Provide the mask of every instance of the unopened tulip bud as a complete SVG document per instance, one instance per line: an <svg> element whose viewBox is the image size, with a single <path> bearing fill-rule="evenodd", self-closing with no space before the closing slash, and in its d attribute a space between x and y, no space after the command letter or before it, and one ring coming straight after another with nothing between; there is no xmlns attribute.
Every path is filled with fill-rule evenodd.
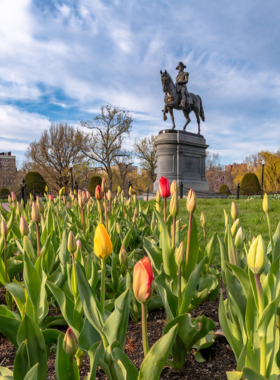
<svg viewBox="0 0 280 380"><path fill-rule="evenodd" d="M204 228L206 227L206 220L205 216L203 212L201 212L200 222L203 229Z"/></svg>
<svg viewBox="0 0 280 380"><path fill-rule="evenodd" d="M103 224L98 224L98 225L95 231L94 242L94 251L95 255L101 259L104 259L111 255L113 247L109 236Z"/></svg>
<svg viewBox="0 0 280 380"><path fill-rule="evenodd" d="M90 192L88 191L86 191L86 194L87 200L90 200L91 198Z"/></svg>
<svg viewBox="0 0 280 380"><path fill-rule="evenodd" d="M178 197L177 192L174 192L172 196L170 201L169 210L170 214L175 218L179 211L179 201Z"/></svg>
<svg viewBox="0 0 280 380"><path fill-rule="evenodd" d="M239 219L237 219L233 224L233 226L231 228L231 233L234 238L236 234L239 226Z"/></svg>
<svg viewBox="0 0 280 380"><path fill-rule="evenodd" d="M195 193L191 188L189 192L189 194L188 192L186 207L187 207L187 211L190 213L194 213L194 212L196 208L196 198Z"/></svg>
<svg viewBox="0 0 280 380"><path fill-rule="evenodd" d="M121 228L119 223L116 223L116 230L119 235L121 234Z"/></svg>
<svg viewBox="0 0 280 380"><path fill-rule="evenodd" d="M181 242L179 246L176 250L175 257L176 264L179 266L181 266L184 260L184 242Z"/></svg>
<svg viewBox="0 0 280 380"><path fill-rule="evenodd" d="M155 223L153 219L151 222L150 229L151 227L151 231L153 231L155 227Z"/></svg>
<svg viewBox="0 0 280 380"><path fill-rule="evenodd" d="M37 224L40 223L41 219L41 216L40 211L35 201L34 203L33 201L32 206L32 218L33 222Z"/></svg>
<svg viewBox="0 0 280 380"><path fill-rule="evenodd" d="M11 203L12 201L11 197L12 196L8 195L8 202Z"/></svg>
<svg viewBox="0 0 280 380"><path fill-rule="evenodd" d="M85 204L85 200L84 200L83 196L78 196L78 201L80 208L83 208Z"/></svg>
<svg viewBox="0 0 280 380"><path fill-rule="evenodd" d="M131 197L132 193L132 187L130 185L128 193Z"/></svg>
<svg viewBox="0 0 280 380"><path fill-rule="evenodd" d="M107 187L107 182L106 178L103 178L102 181L101 188L103 192L103 193L107 193L108 188Z"/></svg>
<svg viewBox="0 0 280 380"><path fill-rule="evenodd" d="M16 210L16 214L19 216L21 213L21 207L22 207L18 201L17 203Z"/></svg>
<svg viewBox="0 0 280 380"><path fill-rule="evenodd" d="M133 194L133 201L136 205L137 199L137 198L136 194Z"/></svg>
<svg viewBox="0 0 280 380"><path fill-rule="evenodd" d="M133 289L134 295L138 302L141 303L148 301L152 293L153 272L151 263L148 257L144 257L142 260L138 261L134 267L133 274Z"/></svg>
<svg viewBox="0 0 280 380"><path fill-rule="evenodd" d="M21 216L20 221L20 232L22 236L23 238L23 236L27 236L29 233L29 227L27 222L24 216Z"/></svg>
<svg viewBox="0 0 280 380"><path fill-rule="evenodd" d="M240 251L242 249L243 245L243 234L242 227L240 227L237 232L235 239L235 244L238 250Z"/></svg>
<svg viewBox="0 0 280 380"><path fill-rule="evenodd" d="M131 198L129 198L126 202L126 206L129 207L131 203Z"/></svg>
<svg viewBox="0 0 280 380"><path fill-rule="evenodd" d="M45 192L48 193L48 186L46 184L45 188Z"/></svg>
<svg viewBox="0 0 280 380"><path fill-rule="evenodd" d="M119 254L119 259L121 266L122 264L126 266L127 266L128 262L128 256L125 248L122 244Z"/></svg>
<svg viewBox="0 0 280 380"><path fill-rule="evenodd" d="M49 193L48 198L51 202L52 201L54 200L54 197L50 194Z"/></svg>
<svg viewBox="0 0 280 380"><path fill-rule="evenodd" d="M170 190L172 196L174 193L175 191L178 195L179 191L178 185L176 180L174 180L171 185Z"/></svg>
<svg viewBox="0 0 280 380"><path fill-rule="evenodd" d="M77 240L76 245L76 249L77 251L79 247L81 252L82 252L82 243L80 239L78 240Z"/></svg>
<svg viewBox="0 0 280 380"><path fill-rule="evenodd" d="M98 184L95 189L95 197L97 200L101 200L103 197L103 192L100 186Z"/></svg>
<svg viewBox="0 0 280 380"><path fill-rule="evenodd" d="M65 335L63 342L63 349L66 354L71 357L74 357L78 349L78 340L75 334L71 328L69 327L66 332Z"/></svg>
<svg viewBox="0 0 280 380"><path fill-rule="evenodd" d="M114 205L116 206L118 202L117 196L115 196L114 199Z"/></svg>
<svg viewBox="0 0 280 380"><path fill-rule="evenodd" d="M124 193L122 189L121 194L121 203L125 202L124 201Z"/></svg>
<svg viewBox="0 0 280 380"><path fill-rule="evenodd" d="M134 210L134 213L137 217L138 215L138 210L137 205Z"/></svg>
<svg viewBox="0 0 280 380"><path fill-rule="evenodd" d="M107 197L108 201L111 201L112 199L112 193L110 189L109 189L107 193Z"/></svg>
<svg viewBox="0 0 280 380"><path fill-rule="evenodd" d="M76 242L75 237L72 231L70 231L68 237L68 249L71 254L74 254L76 250L77 246Z"/></svg>
<svg viewBox="0 0 280 380"><path fill-rule="evenodd" d="M65 194L65 187L62 187L59 191L59 195L61 196Z"/></svg>
<svg viewBox="0 0 280 380"><path fill-rule="evenodd" d="M268 214L271 210L270 200L269 199L266 193L264 194L263 203L263 209L266 214Z"/></svg>
<svg viewBox="0 0 280 380"><path fill-rule="evenodd" d="M238 216L238 210L236 205L234 201L233 201L231 205L231 216L233 220L236 220Z"/></svg>
<svg viewBox="0 0 280 380"><path fill-rule="evenodd" d="M136 221L136 215L134 213L132 220L132 221L135 225Z"/></svg>
<svg viewBox="0 0 280 380"><path fill-rule="evenodd" d="M40 212L42 215L44 212L44 205L40 197L38 195L36 198L36 202Z"/></svg>
<svg viewBox="0 0 280 380"><path fill-rule="evenodd" d="M247 258L247 262L248 266L254 274L261 274L263 270L265 265L266 255L266 250L265 245L263 239L261 235L259 235L252 243L250 247L249 252Z"/></svg>
<svg viewBox="0 0 280 380"><path fill-rule="evenodd" d="M7 224L6 223L4 219L2 219L1 224L1 235L3 236L7 236L8 232Z"/></svg>
<svg viewBox="0 0 280 380"><path fill-rule="evenodd" d="M117 188L119 194L121 194L122 191L120 186L118 186L118 190Z"/></svg>
<svg viewBox="0 0 280 380"><path fill-rule="evenodd" d="M75 188L74 191L74 195L77 195L77 192Z"/></svg>
<svg viewBox="0 0 280 380"><path fill-rule="evenodd" d="M160 194L159 191L157 191L156 196L156 203L158 203L159 204L161 200Z"/></svg>
<svg viewBox="0 0 280 380"><path fill-rule="evenodd" d="M160 205L159 203L156 203L156 209L160 214L161 210Z"/></svg>
<svg viewBox="0 0 280 380"><path fill-rule="evenodd" d="M86 203L88 199L87 198L86 192L84 190L82 193L82 196L85 202Z"/></svg>
<svg viewBox="0 0 280 380"><path fill-rule="evenodd" d="M15 193L13 192L11 192L11 198L13 202L15 202L17 198L16 197Z"/></svg>

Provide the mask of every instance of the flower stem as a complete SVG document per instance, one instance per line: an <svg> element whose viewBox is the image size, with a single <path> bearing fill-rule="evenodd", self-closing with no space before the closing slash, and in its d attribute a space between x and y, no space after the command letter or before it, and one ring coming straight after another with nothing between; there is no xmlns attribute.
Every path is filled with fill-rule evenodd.
<svg viewBox="0 0 280 380"><path fill-rule="evenodd" d="M107 208L107 204L106 193L104 193L104 202L105 214L105 218L106 228L108 232L108 219Z"/></svg>
<svg viewBox="0 0 280 380"><path fill-rule="evenodd" d="M40 236L39 225L40 224L36 223L36 227L37 243L37 257L41 256L40 255Z"/></svg>
<svg viewBox="0 0 280 380"><path fill-rule="evenodd" d="M141 305L142 311L142 334L143 346L144 356L146 356L149 351L149 345L147 331L147 305L146 303L142 303Z"/></svg>
<svg viewBox="0 0 280 380"><path fill-rule="evenodd" d="M172 247L174 250L175 246L175 242L176 228L176 216L173 216L172 232Z"/></svg>
<svg viewBox="0 0 280 380"><path fill-rule="evenodd" d="M185 272L185 276L187 279L187 274L189 258L190 248L191 237L192 221L193 215L191 212L189 218L188 235L187 245L186 256Z"/></svg>
<svg viewBox="0 0 280 380"><path fill-rule="evenodd" d="M76 379L74 367L74 358L72 355L70 358L70 367L71 379L75 380Z"/></svg>
<svg viewBox="0 0 280 380"><path fill-rule="evenodd" d="M266 213L267 218L267 222L268 226L269 234L271 245L272 251L274 247L274 244L272 236L271 225L269 215L270 214Z"/></svg>
<svg viewBox="0 0 280 380"><path fill-rule="evenodd" d="M84 217L84 212L83 207L79 208L81 209L81 221L83 232L84 234L85 232Z"/></svg>
<svg viewBox="0 0 280 380"><path fill-rule="evenodd" d="M206 247L206 229L204 226L203 231L204 239L205 249Z"/></svg>
<svg viewBox="0 0 280 380"><path fill-rule="evenodd" d="M260 279L260 275L258 274L254 274L255 282L257 291L259 310L259 321L261 318L264 310L264 306L263 293L261 284ZM261 335L260 340L260 344L261 362L260 371L261 375L266 376L266 337Z"/></svg>
<svg viewBox="0 0 280 380"><path fill-rule="evenodd" d="M101 259L101 300L100 298L101 304L101 312L104 319L104 311L105 293L105 284L106 266L106 257L105 259Z"/></svg>
<svg viewBox="0 0 280 380"><path fill-rule="evenodd" d="M167 201L165 197L164 200L164 220L166 223L166 216L167 212L166 214L167 205Z"/></svg>

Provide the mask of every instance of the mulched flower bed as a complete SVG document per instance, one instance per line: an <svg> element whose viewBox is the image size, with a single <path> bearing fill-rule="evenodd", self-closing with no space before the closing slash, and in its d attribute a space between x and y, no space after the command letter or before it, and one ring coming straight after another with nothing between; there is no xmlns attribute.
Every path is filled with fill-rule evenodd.
<svg viewBox="0 0 280 380"><path fill-rule="evenodd" d="M210 347L200 352L205 360L205 363L198 363L194 358L193 353L188 353L184 368L179 372L168 367L163 370L160 379L178 379L201 380L227 380L226 371L230 371L236 369L236 363L234 355L224 336L217 336L214 344ZM126 346L125 351L137 368L139 369L144 357L142 343L142 338L141 321L135 323L130 320L128 325ZM157 342L162 335L162 333L166 319L165 309L160 309L150 313L148 319L148 334L150 347ZM13 370L13 366L16 350L12 344L0 333L0 365ZM216 323L218 330L220 327L218 321L218 314L219 296L215 301L205 302L195 309L192 315L195 317L200 314L210 318ZM55 355L51 353L49 357L47 380L56 380L55 371ZM81 379L83 379L88 375L89 369L89 359L85 354L82 366L80 370ZM98 369L96 378L102 380L108 379L102 370ZM3 287L0 291L0 304L5 304L5 295Z"/></svg>

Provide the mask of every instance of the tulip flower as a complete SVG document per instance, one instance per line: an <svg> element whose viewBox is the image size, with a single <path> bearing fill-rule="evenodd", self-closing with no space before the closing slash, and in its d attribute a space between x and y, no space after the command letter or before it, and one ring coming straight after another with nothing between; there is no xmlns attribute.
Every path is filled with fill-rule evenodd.
<svg viewBox="0 0 280 380"><path fill-rule="evenodd" d="M172 231L172 248L176 247L175 246L175 242L176 226L176 217L179 211L179 201L178 196L176 191L175 191L172 196L170 201L169 210L169 211L173 218Z"/></svg>
<svg viewBox="0 0 280 380"><path fill-rule="evenodd" d="M251 244L247 258L247 262L248 266L254 274L261 274L264 268L266 259L266 250L265 245L263 239L261 235L259 235Z"/></svg>
<svg viewBox="0 0 280 380"><path fill-rule="evenodd" d="M69 356L70 362L70 373L71 379L75 380L76 376L74 366L74 357L78 350L78 340L75 334L71 328L69 327L66 332L65 335L63 342L63 349L65 353Z"/></svg>
<svg viewBox="0 0 280 380"><path fill-rule="evenodd" d="M119 258L120 264L125 266L126 268L128 264L128 256L125 248L122 244L119 254Z"/></svg>
<svg viewBox="0 0 280 380"><path fill-rule="evenodd" d="M133 201L135 205L137 201L137 197L136 194L133 194Z"/></svg>
<svg viewBox="0 0 280 380"><path fill-rule="evenodd" d="M135 297L139 303L144 303L147 301L151 294L151 286L153 279L153 272L151 263L148 257L144 257L144 258L137 262L134 267L133 276L133 290Z"/></svg>
<svg viewBox="0 0 280 380"><path fill-rule="evenodd" d="M34 203L33 201L32 206L32 219L35 224L36 222L36 226L37 244L37 255L39 258L40 252L40 237L39 224L41 220L41 215L38 207L35 201Z"/></svg>
<svg viewBox="0 0 280 380"><path fill-rule="evenodd" d="M156 196L156 203L160 204L161 199L159 191L157 191Z"/></svg>
<svg viewBox="0 0 280 380"><path fill-rule="evenodd" d="M46 184L45 189L46 195L48 192L48 186Z"/></svg>
<svg viewBox="0 0 280 380"><path fill-rule="evenodd" d="M119 195L120 195L122 191L120 186L119 185L117 190Z"/></svg>
<svg viewBox="0 0 280 380"><path fill-rule="evenodd" d="M195 193L192 188L190 190L187 197L186 207L188 212L193 214L196 208L196 198Z"/></svg>
<svg viewBox="0 0 280 380"><path fill-rule="evenodd" d="M271 245L272 251L274 247L274 243L272 235L271 226L269 215L270 211L271 211L271 207L269 199L266 193L264 194L263 203L263 209L267 217L267 221L269 233Z"/></svg>
<svg viewBox="0 0 280 380"><path fill-rule="evenodd" d="M101 312L104 318L104 313L105 291L105 285L106 263L106 258L111 255L113 247L109 236L103 224L99 224L96 229L95 231L94 242L94 251L95 255L101 259Z"/></svg>
<svg viewBox="0 0 280 380"><path fill-rule="evenodd" d="M134 267L133 276L133 290L136 300L141 303L142 313L142 336L144 353L145 357L149 351L149 346L147 332L147 303L152 293L152 289L153 273L152 266L148 257L144 257L142 260L138 261Z"/></svg>
<svg viewBox="0 0 280 380"><path fill-rule="evenodd" d="M184 242L181 242L179 246L176 251L175 256L175 260L178 267L178 311L180 310L181 304L181 267L183 263L184 259Z"/></svg>
<svg viewBox="0 0 280 380"><path fill-rule="evenodd" d="M231 228L231 233L233 237L235 237L239 224L239 219L236 219L232 227Z"/></svg>
<svg viewBox="0 0 280 380"><path fill-rule="evenodd" d="M22 237L27 236L29 233L29 227L27 222L24 216L21 216L20 221L20 230Z"/></svg>
<svg viewBox="0 0 280 380"><path fill-rule="evenodd" d="M188 212L190 213L189 218L188 233L187 248L186 252L185 269L185 277L187 281L189 277L191 273L190 274L190 270L188 267L190 252L191 233L192 227L193 218L193 214L196 208L196 199L195 192L191 188L190 190L187 197L186 207Z"/></svg>
<svg viewBox="0 0 280 380"><path fill-rule="evenodd" d="M68 248L69 252L73 255L75 252L77 248L77 246L76 242L75 237L72 231L70 231L68 237Z"/></svg>
<svg viewBox="0 0 280 380"><path fill-rule="evenodd" d="M130 185L128 193L129 195L130 198L132 194L132 188Z"/></svg>
<svg viewBox="0 0 280 380"><path fill-rule="evenodd" d="M108 189L107 186L107 182L106 178L103 178L102 181L101 188L104 194L105 193L106 193Z"/></svg>
<svg viewBox="0 0 280 380"><path fill-rule="evenodd" d="M200 222L203 229L204 242L205 248L206 246L206 219L204 214L203 211L201 213Z"/></svg>
<svg viewBox="0 0 280 380"><path fill-rule="evenodd" d="M13 202L15 202L17 198L16 197L15 193L12 191L11 194L11 198Z"/></svg>
<svg viewBox="0 0 280 380"><path fill-rule="evenodd" d="M82 252L82 243L80 239L76 241L76 253L79 248L80 248L81 254Z"/></svg>
<svg viewBox="0 0 280 380"><path fill-rule="evenodd" d="M80 208L81 216L81 221L83 232L85 232L84 217L84 209L85 201L83 197L81 191L78 195L78 203Z"/></svg>
<svg viewBox="0 0 280 380"><path fill-rule="evenodd" d="M36 202L40 212L42 215L44 212L44 205L40 197L38 195L36 198Z"/></svg>
<svg viewBox="0 0 280 380"><path fill-rule="evenodd" d="M175 191L178 195L179 191L178 185L176 180L174 180L171 185L170 190L171 195L175 194L174 193Z"/></svg>
<svg viewBox="0 0 280 380"><path fill-rule="evenodd" d="M59 191L59 195L61 196L65 194L65 187L62 187Z"/></svg>
<svg viewBox="0 0 280 380"><path fill-rule="evenodd" d="M239 252L242 249L243 245L243 234L242 227L240 227L237 232L235 239L235 244Z"/></svg>
<svg viewBox="0 0 280 380"><path fill-rule="evenodd" d="M231 216L234 221L237 219L238 215L238 210L236 205L234 201L233 201L231 205Z"/></svg>
<svg viewBox="0 0 280 380"><path fill-rule="evenodd" d="M54 199L53 195L49 194L48 197L49 200L51 201L55 200Z"/></svg>
<svg viewBox="0 0 280 380"><path fill-rule="evenodd" d="M166 198L170 196L171 195L170 190L170 184L167 178L163 177L162 176L159 180L159 192L160 196L164 198L164 220L166 223Z"/></svg>
<svg viewBox="0 0 280 380"><path fill-rule="evenodd" d="M90 192L88 191L86 191L86 194L87 200L90 200L91 198Z"/></svg>

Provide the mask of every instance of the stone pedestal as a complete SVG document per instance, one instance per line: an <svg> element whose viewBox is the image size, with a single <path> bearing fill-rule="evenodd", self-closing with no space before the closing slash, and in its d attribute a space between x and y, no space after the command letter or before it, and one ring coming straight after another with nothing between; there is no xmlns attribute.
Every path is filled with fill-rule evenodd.
<svg viewBox="0 0 280 380"><path fill-rule="evenodd" d="M175 179L179 185L182 180L184 186L193 189L194 191L209 192L209 184L205 178L205 163L207 144L206 146L206 141L202 135L176 130L162 130L157 137L156 143L158 159L158 168L156 182L155 180L153 190L157 192L159 185L159 180L161 176L168 178L170 185Z"/></svg>

